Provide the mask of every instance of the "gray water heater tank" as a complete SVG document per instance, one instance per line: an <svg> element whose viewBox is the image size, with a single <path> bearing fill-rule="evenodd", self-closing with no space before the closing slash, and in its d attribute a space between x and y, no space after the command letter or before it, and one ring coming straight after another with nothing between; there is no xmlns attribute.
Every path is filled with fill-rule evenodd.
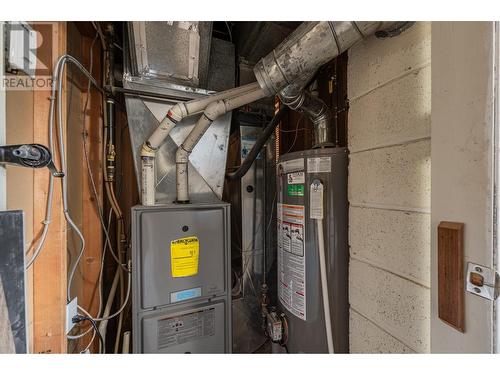
<svg viewBox="0 0 500 375"><path fill-rule="evenodd" d="M288 335L287 348L290 353L328 353L323 307L317 234L315 220L310 218L310 190L313 180L320 180L324 185L323 200L325 247L331 318L335 353L348 353L349 347L348 262L349 258L348 243L347 160L347 148L325 148L290 153L281 156L278 166L277 190L278 198L277 214L278 246L278 297L280 310L285 313L288 324Z"/></svg>

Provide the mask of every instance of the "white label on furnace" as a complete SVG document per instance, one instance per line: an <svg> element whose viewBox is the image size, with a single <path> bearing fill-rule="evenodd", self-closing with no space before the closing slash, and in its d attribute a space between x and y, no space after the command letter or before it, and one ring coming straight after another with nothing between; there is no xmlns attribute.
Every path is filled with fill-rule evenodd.
<svg viewBox="0 0 500 375"><path fill-rule="evenodd" d="M292 184L301 184L305 183L305 176L303 170L302 172L298 172L290 173L287 174L287 182L289 185Z"/></svg>
<svg viewBox="0 0 500 375"><path fill-rule="evenodd" d="M277 212L278 232L278 260L279 276L278 295L283 306L294 315L303 320L306 320L306 294L305 253L305 211L304 206L296 205L278 204Z"/></svg>
<svg viewBox="0 0 500 375"><path fill-rule="evenodd" d="M308 158L307 161L307 172L310 173L322 173L331 172L331 158L329 157L316 157L314 158Z"/></svg>

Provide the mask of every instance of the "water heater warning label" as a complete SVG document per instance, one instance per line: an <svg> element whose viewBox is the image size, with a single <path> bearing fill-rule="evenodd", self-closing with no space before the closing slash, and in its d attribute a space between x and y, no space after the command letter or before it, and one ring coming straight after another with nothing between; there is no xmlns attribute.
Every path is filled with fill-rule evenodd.
<svg viewBox="0 0 500 375"><path fill-rule="evenodd" d="M290 205L278 203L277 209L278 241L278 258L279 278L278 293L281 303L293 314L302 320L306 320L306 299L305 268L305 227L304 206L298 205Z"/></svg>
<svg viewBox="0 0 500 375"><path fill-rule="evenodd" d="M171 257L171 269L172 277L184 277L196 275L198 272L199 250L199 241L197 237L193 236L181 238L171 241L170 247Z"/></svg>

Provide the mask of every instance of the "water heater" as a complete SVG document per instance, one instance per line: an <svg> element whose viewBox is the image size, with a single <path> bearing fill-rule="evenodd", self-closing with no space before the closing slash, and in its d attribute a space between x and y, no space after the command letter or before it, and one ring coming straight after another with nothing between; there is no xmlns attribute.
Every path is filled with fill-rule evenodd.
<svg viewBox="0 0 500 375"><path fill-rule="evenodd" d="M348 262L349 258L348 243L347 160L347 148L322 148L290 153L281 156L277 169L277 180L278 282L278 297L280 310L285 313L288 325L287 349L291 353L328 353L321 282L318 234L313 212L321 205L323 212L323 227L329 300L334 349L335 353L348 353L349 347ZM310 192L319 181L322 185L321 201L317 200L317 195Z"/></svg>

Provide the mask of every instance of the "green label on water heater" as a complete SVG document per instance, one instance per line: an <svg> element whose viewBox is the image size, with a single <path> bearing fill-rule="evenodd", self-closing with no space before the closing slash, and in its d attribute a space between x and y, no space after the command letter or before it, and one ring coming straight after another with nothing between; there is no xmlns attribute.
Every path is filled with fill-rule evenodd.
<svg viewBox="0 0 500 375"><path fill-rule="evenodd" d="M300 184L295 184L297 185L288 185L288 196L304 196L304 185Z"/></svg>

